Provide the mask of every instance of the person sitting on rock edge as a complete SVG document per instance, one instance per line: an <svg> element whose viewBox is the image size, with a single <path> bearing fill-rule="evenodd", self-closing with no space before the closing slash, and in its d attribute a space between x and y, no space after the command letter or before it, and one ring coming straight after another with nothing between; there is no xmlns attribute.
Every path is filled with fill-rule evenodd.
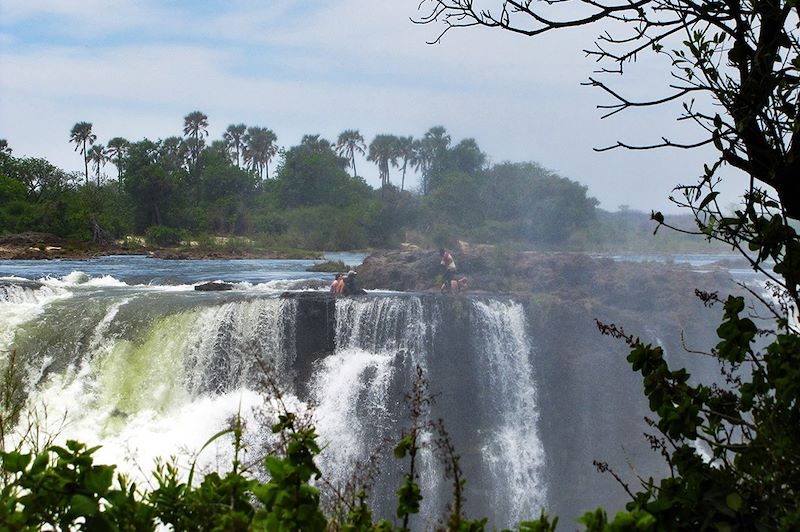
<svg viewBox="0 0 800 532"><path fill-rule="evenodd" d="M335 294L340 295L344 294L346 292L345 277L344 279L345 274L341 273L336 286L335 290Z"/></svg>
<svg viewBox="0 0 800 532"><path fill-rule="evenodd" d="M345 293L348 295L355 295L360 293L356 283L356 278L357 272L350 270L344 280L345 288Z"/></svg>
<svg viewBox="0 0 800 532"><path fill-rule="evenodd" d="M341 273L337 273L334 280L331 285L330 288L330 292L336 294L341 292L339 288L339 285L343 282L342 279L343 274Z"/></svg>

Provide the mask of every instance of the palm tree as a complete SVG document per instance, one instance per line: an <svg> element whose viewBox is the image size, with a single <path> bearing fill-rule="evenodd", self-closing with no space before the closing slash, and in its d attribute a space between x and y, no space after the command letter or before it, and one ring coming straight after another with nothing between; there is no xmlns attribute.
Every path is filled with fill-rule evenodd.
<svg viewBox="0 0 800 532"><path fill-rule="evenodd" d="M451 138L443 126L433 126L424 134L423 140L430 143L433 146L435 153L440 154L446 150L450 146Z"/></svg>
<svg viewBox="0 0 800 532"><path fill-rule="evenodd" d="M100 187L100 173L101 167L105 165L108 159L104 145L98 144L93 146L88 152L87 157L86 155L87 165L90 160L94 167L96 174L97 186Z"/></svg>
<svg viewBox="0 0 800 532"><path fill-rule="evenodd" d="M122 179L121 175L122 169L123 159L127 153L129 143L125 138L119 137L114 137L107 142L106 154L108 157L117 168L118 172L118 183L121 188Z"/></svg>
<svg viewBox="0 0 800 532"><path fill-rule="evenodd" d="M193 111L184 117L184 126L183 131L184 135L194 140L191 144L192 165L196 164L203 146L203 141L202 136L208 136L208 117L200 111Z"/></svg>
<svg viewBox="0 0 800 532"><path fill-rule="evenodd" d="M451 141L451 137L447 133L445 128L441 126L434 126L426 132L421 140L415 142L415 167L421 171L422 175L422 183L423 193L426 194L430 191L431 170L438 165L442 164Z"/></svg>
<svg viewBox="0 0 800 532"><path fill-rule="evenodd" d="M191 164L191 148L189 144L194 142L192 138L186 139L176 136L171 136L160 141L158 151L159 164L169 171L177 171L183 168L188 168Z"/></svg>
<svg viewBox="0 0 800 532"><path fill-rule="evenodd" d="M249 127L243 138L245 144L244 153L245 164L249 164L251 169L256 172L263 179L269 179L269 164L278 152L277 137L273 131L267 128L259 127Z"/></svg>
<svg viewBox="0 0 800 532"><path fill-rule="evenodd" d="M338 137L337 142L335 147L337 154L348 159L353 169L353 176L356 176L355 154L365 155L366 146L363 137L358 130L344 130Z"/></svg>
<svg viewBox="0 0 800 532"><path fill-rule="evenodd" d="M69 142L73 142L76 144L75 151L79 150L84 160L85 166L85 170L86 186L89 182L88 171L88 160L87 143L90 145L94 144L96 139L96 135L92 133L92 124L87 122L78 122L73 127L70 133L70 137Z"/></svg>
<svg viewBox="0 0 800 532"><path fill-rule="evenodd" d="M226 143L229 149L235 150L237 167L240 167L240 153L243 146L243 140L246 130L245 124L237 124L239 125L230 124L223 135L223 139Z"/></svg>
<svg viewBox="0 0 800 532"><path fill-rule="evenodd" d="M404 191L404 183L407 167L410 165L414 166L416 161L415 142L412 136L405 137L399 137L396 141L395 147L396 153L396 157L403 163L394 165L400 168L402 172L401 187L400 191ZM396 163L396 160L392 162Z"/></svg>
<svg viewBox="0 0 800 532"><path fill-rule="evenodd" d="M382 186L383 187L389 184L389 166L390 162L394 165L397 158L397 151L396 146L398 140L396 136L387 134L380 134L374 138L369 147L369 152L367 158L370 161L375 162L378 167Z"/></svg>
<svg viewBox="0 0 800 532"><path fill-rule="evenodd" d="M331 142L324 138L322 138L320 134L307 134L302 137L300 144L303 148L313 150L311 151L326 152L331 152L334 150L334 146Z"/></svg>

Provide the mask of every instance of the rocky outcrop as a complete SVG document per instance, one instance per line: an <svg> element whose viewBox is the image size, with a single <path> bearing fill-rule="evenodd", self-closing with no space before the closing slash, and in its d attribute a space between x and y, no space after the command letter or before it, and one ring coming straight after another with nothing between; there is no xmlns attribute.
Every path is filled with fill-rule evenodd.
<svg viewBox="0 0 800 532"><path fill-rule="evenodd" d="M611 301L616 305L621 303L633 309L657 304L663 307L680 302L685 296L682 289L709 286L730 286L728 270L721 267L709 273L697 273L685 265L675 264L621 262L580 253L552 252L500 252L491 249L454 252L459 274L469 278L471 292L505 293L519 295L556 295L561 298L576 300L585 299ZM383 289L403 291L438 291L442 271L438 251L411 250L381 252L368 256L358 270L360 285L367 289ZM658 303L652 296L658 292Z"/></svg>
<svg viewBox="0 0 800 532"><path fill-rule="evenodd" d="M0 302L5 301L14 300L19 297L21 291L31 293L42 288L44 285L36 281L33 281L21 279L15 279L13 280L0 280Z"/></svg>
<svg viewBox="0 0 800 532"><path fill-rule="evenodd" d="M28 280L24 279L15 279L13 280L0 280L0 289L7 289L15 287L18 287L29 290L37 290L43 287L44 285L37 281Z"/></svg>
<svg viewBox="0 0 800 532"><path fill-rule="evenodd" d="M197 285L193 288L197 291L228 291L233 289L233 284L230 283L214 281L215 282L208 282Z"/></svg>

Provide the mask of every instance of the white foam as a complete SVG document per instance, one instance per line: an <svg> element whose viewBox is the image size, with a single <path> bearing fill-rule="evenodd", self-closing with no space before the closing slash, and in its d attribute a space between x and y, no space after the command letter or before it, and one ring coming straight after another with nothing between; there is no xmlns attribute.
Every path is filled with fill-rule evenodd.
<svg viewBox="0 0 800 532"><path fill-rule="evenodd" d="M519 303L493 300L488 302L474 301L475 316L480 322L482 352L481 365L486 384L494 393L496 427L484 442L481 451L493 478L485 480L492 486L488 491L493 494L493 506L511 522L516 522L527 516L536 515L546 502L546 486L542 474L544 466L544 450L537 430L538 420L537 394L531 361L531 350L526 331L527 325L523 307ZM502 496L508 493L520 494L511 500Z"/></svg>
<svg viewBox="0 0 800 532"><path fill-rule="evenodd" d="M8 285L3 288L4 299L0 299L0 356L10 348L18 328L33 320L42 313L47 305L57 300L72 297L69 292L61 288L45 286L34 288Z"/></svg>
<svg viewBox="0 0 800 532"><path fill-rule="evenodd" d="M317 406L315 412L316 425L324 448L320 464L328 477L343 480L351 474L357 460L367 457L373 450L367 448L365 433L374 433L377 423L388 423L387 396L392 377L394 355L390 353L375 353L356 348L349 348L338 351L322 360L311 385L313 399Z"/></svg>

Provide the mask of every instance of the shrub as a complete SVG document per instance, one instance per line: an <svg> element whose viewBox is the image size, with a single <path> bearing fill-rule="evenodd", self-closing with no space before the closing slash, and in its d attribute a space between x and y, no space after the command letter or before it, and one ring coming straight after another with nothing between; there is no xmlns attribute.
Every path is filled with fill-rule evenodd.
<svg viewBox="0 0 800 532"><path fill-rule="evenodd" d="M179 229L163 226L150 226L145 233L145 238L148 244L159 246L174 246L179 245L184 238L184 232Z"/></svg>
<svg viewBox="0 0 800 532"><path fill-rule="evenodd" d="M328 272L330 273L343 272L353 269L340 260L330 260L325 262L313 265L306 268L306 271L311 272Z"/></svg>

